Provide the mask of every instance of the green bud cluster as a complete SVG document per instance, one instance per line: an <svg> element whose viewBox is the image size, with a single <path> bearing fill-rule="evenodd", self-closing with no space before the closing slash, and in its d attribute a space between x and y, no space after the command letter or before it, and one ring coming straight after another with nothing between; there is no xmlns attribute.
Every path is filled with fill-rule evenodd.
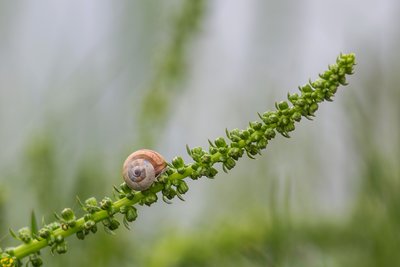
<svg viewBox="0 0 400 267"><path fill-rule="evenodd" d="M187 152L194 162L186 165L182 157L175 157L153 185L147 190L140 192L134 191L123 182L119 187L114 186L115 193L114 198L106 197L99 202L93 197L88 199L83 203L77 199L84 213L78 220L71 208L65 208L60 215L55 214L56 221L45 225L37 231L26 227L19 230L17 235L10 229L10 234L16 239L23 243L17 247L0 250L0 267L22 266L21 258L29 256L29 263L33 266L41 266L40 250L48 245L52 252L65 253L67 249L65 238L76 233L77 238L83 240L88 234L97 232L97 224L101 221L106 232L111 233L119 227L120 223L116 215L122 214L124 225L129 228L128 223L135 221L138 215L134 204L150 206L158 200L157 192L161 192L163 201L170 203L175 196L184 201L183 196L189 189L187 183L182 179L189 177L194 180L204 176L213 179L219 171L214 167L218 163L222 165L222 170L227 172L236 166L236 161L245 154L251 158L260 153L278 133L285 137L290 137L289 133L295 129L295 123L301 121L302 116L308 119L313 117L322 101L331 101L339 85L346 85L346 75L352 74L355 63L355 54L339 55L335 64L329 66L329 70L319 76L318 80L299 87L300 93L288 94L288 101L282 101L275 104L276 110L259 114L260 121L250 122L248 127L242 130L234 129L230 131L226 130L226 137L221 137L209 142L208 150L198 147L190 149L187 145Z"/></svg>
<svg viewBox="0 0 400 267"><path fill-rule="evenodd" d="M27 227L23 227L25 228L21 228L18 232L18 236L19 240L23 241L22 242L27 244L31 242L32 238L31 230Z"/></svg>
<svg viewBox="0 0 400 267"><path fill-rule="evenodd" d="M58 219L62 229L65 230L66 230L70 227L74 227L76 224L76 219L73 211L69 208L65 208L61 213L61 216L55 213L55 217Z"/></svg>
<svg viewBox="0 0 400 267"><path fill-rule="evenodd" d="M22 262L15 257L16 256L11 256L11 255L5 252L2 252L0 251L1 252L0 257L0 266L3 267L11 267L22 266Z"/></svg>
<svg viewBox="0 0 400 267"><path fill-rule="evenodd" d="M13 248L7 248L3 251L0 247L0 266L3 267L18 267L23 265L21 260L17 258L14 254L14 252ZM39 264L38 266L40 266Z"/></svg>
<svg viewBox="0 0 400 267"><path fill-rule="evenodd" d="M29 263L34 267L42 266L43 264L43 262L40 256L40 255L39 251L38 253L31 254L29 257Z"/></svg>
<svg viewBox="0 0 400 267"><path fill-rule="evenodd" d="M295 123L300 122L302 117L304 117L311 120L318 108L320 103L324 101L332 101L332 98L340 85L347 85L346 80L346 75L353 74L353 68L355 64L355 54L348 54L346 55L340 55L337 59L336 64L330 65L325 73L320 74L318 79L303 86L299 87L300 93L288 94L288 101L284 101L275 104L276 110L258 114L261 121L250 122L248 127L244 130L234 129L230 131L226 130L226 138L230 140L229 144L224 137L219 137L214 141L209 141L209 149L207 151L200 147L191 148L187 147L187 151L189 155L195 162L191 164L185 164L180 157L174 159L169 169L168 176L173 177L189 176L194 180L204 176L212 179L218 172L214 165L221 162L223 171L227 172L236 166L236 161L245 154L251 158L261 153L261 150L265 149L269 141L275 137L277 132L288 139L290 137L289 133L295 130ZM165 197L168 195L163 192ZM287 102L291 102L292 106Z"/></svg>
<svg viewBox="0 0 400 267"><path fill-rule="evenodd" d="M184 199L182 195L186 193L189 189L185 181L178 179L170 179L170 176L175 173L182 175L184 175L187 170L187 166L184 164L184 160L180 157L174 157L171 163L167 163L168 167L166 171L161 176L159 179L162 184L162 193L164 202L171 204L171 200L176 196L183 201Z"/></svg>

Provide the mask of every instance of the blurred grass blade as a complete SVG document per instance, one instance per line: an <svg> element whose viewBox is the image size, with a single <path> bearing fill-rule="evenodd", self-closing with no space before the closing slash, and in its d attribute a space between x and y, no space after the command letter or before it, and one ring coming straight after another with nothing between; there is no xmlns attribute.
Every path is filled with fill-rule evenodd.
<svg viewBox="0 0 400 267"><path fill-rule="evenodd" d="M38 230L38 226L35 213L34 210L32 210L31 215L31 231L33 235L37 235Z"/></svg>

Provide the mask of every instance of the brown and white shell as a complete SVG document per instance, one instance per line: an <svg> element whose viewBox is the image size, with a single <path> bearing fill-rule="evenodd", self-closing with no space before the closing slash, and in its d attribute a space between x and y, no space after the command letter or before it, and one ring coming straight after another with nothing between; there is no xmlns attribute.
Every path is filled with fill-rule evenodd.
<svg viewBox="0 0 400 267"><path fill-rule="evenodd" d="M135 152L128 156L123 165L123 177L126 183L130 188L134 190L141 191L148 189L155 181L158 176L164 171L167 165L163 157L158 153L152 150L146 149L142 149Z"/></svg>

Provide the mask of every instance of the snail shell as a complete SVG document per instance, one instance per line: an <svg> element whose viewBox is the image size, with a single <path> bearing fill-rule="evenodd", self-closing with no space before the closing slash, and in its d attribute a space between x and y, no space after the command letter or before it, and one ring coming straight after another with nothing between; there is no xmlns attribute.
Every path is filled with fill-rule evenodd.
<svg viewBox="0 0 400 267"><path fill-rule="evenodd" d="M163 157L158 153L154 151L146 149L142 149L135 152L128 156L123 165L123 177L126 183L130 188L138 191L142 191L147 189L154 183L156 179L165 169L167 165Z"/></svg>

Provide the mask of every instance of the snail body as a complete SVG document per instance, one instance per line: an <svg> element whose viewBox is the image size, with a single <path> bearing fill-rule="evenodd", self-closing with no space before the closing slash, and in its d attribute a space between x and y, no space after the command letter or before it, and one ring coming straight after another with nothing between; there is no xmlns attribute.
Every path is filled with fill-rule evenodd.
<svg viewBox="0 0 400 267"><path fill-rule="evenodd" d="M129 155L125 161L123 165L123 178L126 184L132 189L138 191L142 191L147 189L154 183L156 179L165 169L167 165L163 157L158 153L152 150L146 149L141 149Z"/></svg>

